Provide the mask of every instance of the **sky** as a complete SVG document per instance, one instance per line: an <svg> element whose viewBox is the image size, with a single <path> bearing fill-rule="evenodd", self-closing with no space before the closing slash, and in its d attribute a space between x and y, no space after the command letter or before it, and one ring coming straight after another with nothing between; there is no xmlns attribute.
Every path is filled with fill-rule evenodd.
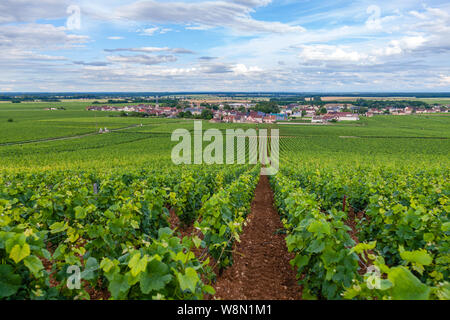
<svg viewBox="0 0 450 320"><path fill-rule="evenodd" d="M380 1L318 0L240 0L220 1L198 0L187 1L179 0L0 0L0 92L127 92L225 91L234 92L444 92L450 91L450 1L384 0Z"/></svg>

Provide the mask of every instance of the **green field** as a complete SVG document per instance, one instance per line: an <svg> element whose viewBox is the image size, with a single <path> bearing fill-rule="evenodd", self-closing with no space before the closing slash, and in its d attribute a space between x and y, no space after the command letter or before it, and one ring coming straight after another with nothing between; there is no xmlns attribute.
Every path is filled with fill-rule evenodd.
<svg viewBox="0 0 450 320"><path fill-rule="evenodd" d="M171 152L176 143L171 141L171 133L181 127L193 131L194 121L156 118L111 117L114 113L84 111L88 103L65 102L61 103L0 104L0 276L0 299L95 299L100 291L106 299L201 299L215 294L216 271L200 252L207 253L218 269L233 266L233 244L242 232L259 177L260 165L172 165ZM270 178L277 208L283 223L287 248L296 256L291 264L298 274L303 290L302 299L450 299L449 278L450 116L377 116L356 122L327 125L259 125L258 129L280 129L280 173ZM84 287L70 291L66 286L68 266L84 267L82 275ZM186 226L195 226L202 236L193 233L182 238L171 224L169 210ZM256 128L252 125L203 123L203 129ZM359 245L350 235L349 220L358 231ZM366 264L377 267L382 275L371 274ZM368 288L368 279L381 282L380 287ZM43 108L62 105L67 110L47 111ZM110 133L98 134L98 128L112 128Z"/></svg>
<svg viewBox="0 0 450 320"><path fill-rule="evenodd" d="M66 167L72 164L78 167L89 167L127 165L137 165L142 162L147 163L153 158L169 157L173 144L170 140L170 133L177 128L193 129L192 121L151 118L110 117L118 113L84 111L88 103L75 102L65 103L44 103L0 104L0 146L1 168L5 169L55 167ZM450 147L450 117L414 116L379 116L352 123L342 123L326 126L279 125L280 136L293 141L297 147L305 156L309 154L313 157L317 154L325 157L331 155L350 161L374 156L378 158L386 157L390 161L418 161L424 158L431 166L437 161L447 163ZM248 128L252 125L210 124L204 121L203 128ZM122 129L99 136L98 129L106 127L110 129ZM63 105L67 110L53 111L45 111L44 108ZM54 138L72 138L65 140L46 141ZM259 127L279 128L275 125L266 126ZM39 140L37 143L25 143Z"/></svg>

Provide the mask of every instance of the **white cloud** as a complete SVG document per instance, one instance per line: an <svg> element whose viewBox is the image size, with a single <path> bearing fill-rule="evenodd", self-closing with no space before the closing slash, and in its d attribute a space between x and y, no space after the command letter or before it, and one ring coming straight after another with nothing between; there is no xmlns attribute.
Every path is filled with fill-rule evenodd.
<svg viewBox="0 0 450 320"><path fill-rule="evenodd" d="M410 11L409 14L419 19L423 20L427 18L427 15L423 13L421 13L417 11L413 10L414 11Z"/></svg>
<svg viewBox="0 0 450 320"><path fill-rule="evenodd" d="M31 24L11 25L5 25L0 28L0 46L5 47L37 49L67 48L86 43L89 41L89 37L82 35L68 34L65 27L56 27L50 24L41 24L29 23Z"/></svg>
<svg viewBox="0 0 450 320"><path fill-rule="evenodd" d="M201 25L197 25L191 26L190 25L184 28L187 30L199 30L203 31L205 30L209 30L213 28L212 26Z"/></svg>
<svg viewBox="0 0 450 320"><path fill-rule="evenodd" d="M156 34L164 34L168 32L173 31L169 28L151 27L152 28L147 28L138 30L142 36L143 35L148 36L152 36Z"/></svg>
<svg viewBox="0 0 450 320"><path fill-rule="evenodd" d="M153 34L159 30L159 28L157 27L152 27L154 28L150 28L144 29L142 30L142 34L150 36L155 35Z"/></svg>
<svg viewBox="0 0 450 320"><path fill-rule="evenodd" d="M138 55L126 56L120 55L118 56L109 56L107 57L108 61L117 63L134 64L152 65L170 62L174 62L178 60L176 57L172 55L160 55L156 56L144 55Z"/></svg>
<svg viewBox="0 0 450 320"><path fill-rule="evenodd" d="M438 84L440 86L446 86L450 85L450 75L440 75L438 81L439 81Z"/></svg>
<svg viewBox="0 0 450 320"><path fill-rule="evenodd" d="M250 14L254 9L247 5L263 5L269 3L268 1L240 1L236 2L214 1L206 1L190 3L182 2L161 2L148 0L133 3L133 4L121 7L116 10L115 17L122 19L126 19L135 21L155 23L170 23L186 25L191 28L189 25L205 27L225 27L239 32L256 33L260 32L267 33L303 32L304 28L297 26L293 26L278 22L261 21L253 19Z"/></svg>
<svg viewBox="0 0 450 320"><path fill-rule="evenodd" d="M369 55L364 53L360 53L356 51L347 49L343 47L326 45L314 45L308 46L306 45L302 47L302 50L299 56L302 61L332 61L355 62L363 62L369 60Z"/></svg>
<svg viewBox="0 0 450 320"><path fill-rule="evenodd" d="M250 74L259 73L263 71L262 69L256 66L248 67L246 65L242 64L238 64L234 66L233 65L232 71L237 75L246 75Z"/></svg>
<svg viewBox="0 0 450 320"><path fill-rule="evenodd" d="M190 54L195 53L192 51L187 49L181 48L158 47L157 47L142 47L138 48L124 48L106 49L103 51L110 52L134 52L149 53L164 52L168 52L176 54Z"/></svg>
<svg viewBox="0 0 450 320"><path fill-rule="evenodd" d="M233 0L233 2L244 5L250 7L256 7L265 6L271 3L273 1L271 0Z"/></svg>
<svg viewBox="0 0 450 320"><path fill-rule="evenodd" d="M375 51L377 55L384 56L398 55L405 52L412 51L419 48L424 45L428 41L422 36L412 36L410 37L405 37L398 40L394 40L390 41L388 45L384 48Z"/></svg>
<svg viewBox="0 0 450 320"><path fill-rule="evenodd" d="M1 0L0 5L0 23L23 22L33 22L39 19L53 19L67 17L66 10L70 3L70 0L38 0L40 1L32 0Z"/></svg>
<svg viewBox="0 0 450 320"><path fill-rule="evenodd" d="M76 0L82 10L82 33L91 34L94 40L122 40L124 35L135 32L147 35L158 35L158 38L139 38L135 47L110 48L100 52L90 38L47 23L36 23L38 19L62 18L66 16L67 1L53 0L32 1L20 0L0 0L0 72L4 79L18 80L13 84L0 81L0 87L12 87L16 90L36 90L37 84L53 90L132 90L148 90L149 86L155 90L217 90L262 91L291 90L295 91L338 90L419 90L423 88L450 89L450 66L448 59L450 48L450 5L442 4L435 8L419 5L418 1L378 2L381 13L375 7L368 11L366 1L338 6L329 0L320 3L285 0L278 2L266 0L192 0L137 1L133 0ZM215 35L218 41L202 41L179 44L194 48L197 53L185 48L172 48L173 40L159 36L170 31L173 25L182 26L173 30L189 35L190 30L202 30L209 36ZM298 5L299 21L289 23L282 10L285 3L291 6ZM259 10L271 17L269 21L261 21ZM303 5L311 10L302 12ZM298 25L309 26L307 31Z"/></svg>

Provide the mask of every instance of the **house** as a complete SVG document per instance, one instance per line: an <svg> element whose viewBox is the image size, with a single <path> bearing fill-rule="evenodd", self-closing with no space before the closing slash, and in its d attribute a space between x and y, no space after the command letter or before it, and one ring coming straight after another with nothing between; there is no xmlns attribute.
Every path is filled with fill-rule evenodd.
<svg viewBox="0 0 450 320"><path fill-rule="evenodd" d="M328 122L334 120L339 121L339 115L336 113L332 114L326 114L322 116L323 122Z"/></svg>
<svg viewBox="0 0 450 320"><path fill-rule="evenodd" d="M233 123L241 123L245 121L245 119L239 115L235 115L233 121Z"/></svg>
<svg viewBox="0 0 450 320"><path fill-rule="evenodd" d="M320 116L313 116L311 122L314 123L318 123L323 122L321 123L329 122L333 120L338 121L355 121L360 120L359 116L358 114L354 114L350 112L332 112L334 113L330 113Z"/></svg>
<svg viewBox="0 0 450 320"><path fill-rule="evenodd" d="M324 121L323 117L319 116L313 116L311 120L311 123L324 123Z"/></svg>
<svg viewBox="0 0 450 320"><path fill-rule="evenodd" d="M247 118L247 122L258 123L263 123L263 116L256 114L252 114L254 115L249 115Z"/></svg>
<svg viewBox="0 0 450 320"><path fill-rule="evenodd" d="M279 113L281 114L270 114L276 116L276 121L284 121L288 119L288 114L283 114Z"/></svg>
<svg viewBox="0 0 450 320"><path fill-rule="evenodd" d="M374 114L374 115L377 114L382 114L383 112L384 111L374 108L372 108L367 111Z"/></svg>
<svg viewBox="0 0 450 320"><path fill-rule="evenodd" d="M245 103L233 103L229 104L230 107L234 109L237 109L241 107L248 108L249 108L249 105Z"/></svg>
<svg viewBox="0 0 450 320"><path fill-rule="evenodd" d="M360 120L359 116L360 115L349 112L341 112L334 114L337 116L337 120L340 121L356 121Z"/></svg>
<svg viewBox="0 0 450 320"><path fill-rule="evenodd" d="M277 120L277 116L275 115L269 115L271 116L267 116L263 118L263 122L266 123L270 123L272 124L276 122Z"/></svg>
<svg viewBox="0 0 450 320"><path fill-rule="evenodd" d="M327 104L324 106L327 110L328 111L334 112L338 112L345 107L342 106L344 105L338 104Z"/></svg>
<svg viewBox="0 0 450 320"><path fill-rule="evenodd" d="M222 121L226 123L232 123L236 121L236 119L234 115L230 115L228 116L224 116Z"/></svg>
<svg viewBox="0 0 450 320"><path fill-rule="evenodd" d="M202 109L203 108L186 108L185 107L184 112L190 111L192 115L201 115Z"/></svg>
<svg viewBox="0 0 450 320"><path fill-rule="evenodd" d="M315 109L311 107L312 108L302 109L306 111L306 117L311 117L315 115L316 114L316 110Z"/></svg>

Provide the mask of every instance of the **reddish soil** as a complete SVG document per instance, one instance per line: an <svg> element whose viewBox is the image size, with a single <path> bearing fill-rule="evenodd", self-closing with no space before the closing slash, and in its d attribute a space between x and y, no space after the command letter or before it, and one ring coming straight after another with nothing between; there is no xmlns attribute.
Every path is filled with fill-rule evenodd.
<svg viewBox="0 0 450 320"><path fill-rule="evenodd" d="M170 216L168 221L169 225L172 230L176 230L179 237L181 239L186 236L188 237L196 235L199 236L200 232L194 228L194 224L186 225L183 224L180 220L178 216L173 208L169 209Z"/></svg>
<svg viewBox="0 0 450 320"><path fill-rule="evenodd" d="M111 295L107 288L103 288L103 284L101 280L99 279L97 283L97 288L93 288L86 282L88 281L82 280L82 281L84 289L87 291L90 297L90 300L108 300L111 296Z"/></svg>
<svg viewBox="0 0 450 320"><path fill-rule="evenodd" d="M107 288L103 288L102 280L98 279L96 288L92 288L86 280L82 280L81 282L85 290L89 295L91 300L108 300L111 295ZM50 287L56 287L61 284L55 279L55 275L56 271L52 271L53 267L53 261L44 258L40 258L45 270L49 273ZM51 242L48 242L46 246L48 251L53 255L56 248ZM83 245L87 242L81 238L76 246L77 247L85 246ZM85 263L83 257L78 255L82 263Z"/></svg>
<svg viewBox="0 0 450 320"><path fill-rule="evenodd" d="M251 207L251 212L248 217L247 224L244 228L240 243L235 243L233 247L233 265L227 269L219 276L215 285L216 292L215 299L232 300L296 300L301 299L301 286L297 285L296 274L288 262L294 257L287 250L285 242L285 235L278 233L283 227L278 214L273 205L273 194L267 176L261 176L255 191L255 195Z"/></svg>
<svg viewBox="0 0 450 320"><path fill-rule="evenodd" d="M355 242L357 244L361 243L360 242L358 236L357 224L356 223L356 218L360 219L364 216L365 216L364 212L360 212L356 213L352 207L349 207L347 221L346 219L345 224L351 228L351 231L348 232L350 236ZM368 255L363 255L367 262L364 262L362 255L358 255L359 257L359 264L360 268L357 272L361 275L363 275L367 272L367 268L371 265L372 265L373 261L366 256ZM371 250L367 251L371 254L374 254L373 250Z"/></svg>
<svg viewBox="0 0 450 320"><path fill-rule="evenodd" d="M358 231L356 227L356 215L352 207L349 207L348 212L348 217L346 221L345 220L345 224L351 228L351 231L348 232L351 238L358 244L359 242L359 240L357 236Z"/></svg>

